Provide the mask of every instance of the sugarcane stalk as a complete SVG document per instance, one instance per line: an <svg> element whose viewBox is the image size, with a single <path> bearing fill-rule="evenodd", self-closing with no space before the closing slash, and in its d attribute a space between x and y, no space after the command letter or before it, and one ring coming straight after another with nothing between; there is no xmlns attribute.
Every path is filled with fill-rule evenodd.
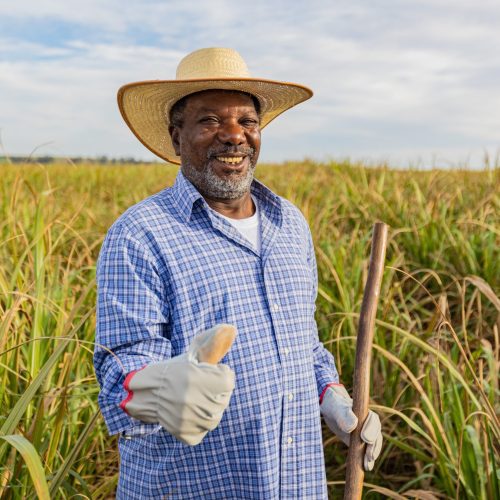
<svg viewBox="0 0 500 500"><path fill-rule="evenodd" d="M360 436L362 428L368 414L370 380L371 354L373 341L375 320L384 266L387 240L388 226L381 222L376 222L373 227L373 232L369 267L360 314L356 346L355 366L353 380L353 411L358 418L358 426L350 435L350 442L346 467L346 480L344 494L344 500L360 500L362 495L364 475L363 462L365 450L365 445Z"/></svg>

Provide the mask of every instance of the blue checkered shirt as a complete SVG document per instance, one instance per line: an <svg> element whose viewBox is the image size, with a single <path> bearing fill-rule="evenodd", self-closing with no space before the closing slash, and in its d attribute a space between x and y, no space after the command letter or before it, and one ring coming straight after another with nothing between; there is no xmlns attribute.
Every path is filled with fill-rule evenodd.
<svg viewBox="0 0 500 500"><path fill-rule="evenodd" d="M120 471L117 497L131 499L159 498L248 499L305 499L326 498L326 484L318 397L327 384L339 380L333 357L319 341L314 317L317 280L316 262L308 224L298 209L255 180L251 192L259 204L261 229L261 248L260 255L232 225L210 208L192 184L179 172L175 184L128 209L109 230L98 261L98 302L96 343L94 362L100 387L99 404L110 433L119 433ZM185 352L194 336L218 323L236 324L238 333L235 343L223 361L235 371L236 388L219 426L208 434L199 445L192 447L178 441L158 425L141 423L120 409L119 404L127 394L122 385L126 374L149 363L164 360Z"/></svg>

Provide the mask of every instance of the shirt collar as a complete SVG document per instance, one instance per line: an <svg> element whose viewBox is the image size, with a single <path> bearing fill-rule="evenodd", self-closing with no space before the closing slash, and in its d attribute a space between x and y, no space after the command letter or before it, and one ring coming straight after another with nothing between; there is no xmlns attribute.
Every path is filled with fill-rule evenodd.
<svg viewBox="0 0 500 500"><path fill-rule="evenodd" d="M266 206L270 206L273 209L281 212L281 201L280 197L273 192L266 186L261 182L256 179L254 179L251 186L251 194L255 196L260 203L262 208L266 208Z"/></svg>
<svg viewBox="0 0 500 500"><path fill-rule="evenodd" d="M174 202L183 220L187 222L191 217L195 203L200 199L202 204L206 205L206 201L190 181L186 179L180 169L171 192L173 197ZM259 202L259 206L263 211L267 208L274 212L281 213L281 200L279 196L274 193L262 183L254 178L251 187L251 192Z"/></svg>
<svg viewBox="0 0 500 500"><path fill-rule="evenodd" d="M189 221L192 213L194 204L200 199L204 201L201 195L191 182L188 181L179 169L177 177L171 192L177 209L185 222Z"/></svg>

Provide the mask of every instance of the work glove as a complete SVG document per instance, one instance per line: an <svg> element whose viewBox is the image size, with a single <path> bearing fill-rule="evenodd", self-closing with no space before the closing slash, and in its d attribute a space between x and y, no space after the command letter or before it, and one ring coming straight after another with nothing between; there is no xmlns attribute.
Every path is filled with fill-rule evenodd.
<svg viewBox="0 0 500 500"><path fill-rule="evenodd" d="M158 423L179 440L188 445L195 445L200 443L207 433L217 427L229 402L235 383L234 373L227 365L204 362L199 359L207 359L207 356L200 357L200 353L207 354L207 348L222 325L219 325L198 335L192 343L188 352L165 361L150 364L139 370L130 373L125 379L124 386L129 395L121 402L120 407L133 417L148 423ZM218 362L226 352L216 358Z"/></svg>
<svg viewBox="0 0 500 500"><path fill-rule="evenodd" d="M344 442L348 447L350 440L350 433L357 427L358 419L352 410L353 401L343 385L336 384L328 387L321 402L320 410L330 430ZM380 419L378 415L370 410L364 424L360 434L361 438L366 444L364 459L364 469L369 472L373 469L375 461L380 454L383 440L382 436Z"/></svg>

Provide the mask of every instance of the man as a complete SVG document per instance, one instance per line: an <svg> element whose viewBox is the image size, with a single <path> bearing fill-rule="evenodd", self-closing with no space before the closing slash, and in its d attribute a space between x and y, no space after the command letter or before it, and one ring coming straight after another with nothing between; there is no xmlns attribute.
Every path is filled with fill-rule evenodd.
<svg viewBox="0 0 500 500"><path fill-rule="evenodd" d="M101 390L99 403L110 433L120 433L120 474L117 498L266 498L326 498L326 487L319 408L330 428L346 443L357 422L351 410L352 402L339 380L332 355L319 342L314 316L317 281L316 263L309 228L299 210L252 178L260 150L261 129L281 112L309 98L313 92L300 85L251 78L241 57L231 49L202 49L186 56L178 66L176 80L133 83L120 88L118 99L123 118L141 142L163 159L182 164L175 184L129 209L110 229L101 251L98 266L98 310L95 367ZM238 332L234 343L219 365L202 362L199 346L229 326L234 325ZM364 468L371 469L382 444L379 418L371 412L362 432L367 445Z"/></svg>

